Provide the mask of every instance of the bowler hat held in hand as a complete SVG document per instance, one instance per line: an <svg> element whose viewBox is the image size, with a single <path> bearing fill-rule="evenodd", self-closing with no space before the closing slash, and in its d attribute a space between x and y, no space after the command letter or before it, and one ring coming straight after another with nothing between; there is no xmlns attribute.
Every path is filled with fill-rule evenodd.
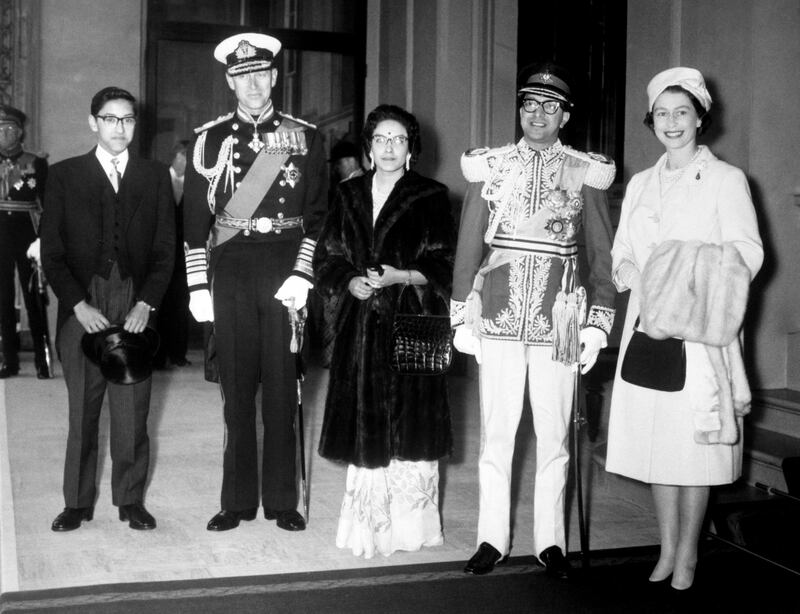
<svg viewBox="0 0 800 614"><path fill-rule="evenodd" d="M91 362L99 366L102 374L107 381L114 384L125 385L138 383L151 376L154 356L159 346L159 334L153 329L148 327L141 333L131 333L118 324L96 333L84 333L81 344L84 353Z"/></svg>

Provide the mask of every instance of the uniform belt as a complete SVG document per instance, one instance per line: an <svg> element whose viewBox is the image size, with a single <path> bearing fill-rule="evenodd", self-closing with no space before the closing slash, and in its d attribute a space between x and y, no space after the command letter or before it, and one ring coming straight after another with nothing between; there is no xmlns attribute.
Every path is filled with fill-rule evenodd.
<svg viewBox="0 0 800 614"><path fill-rule="evenodd" d="M286 218L282 217L276 218L264 217L243 219L217 215L216 220L217 225L225 227L245 230L249 235L249 232L256 232L266 234L273 232L277 234L284 230L302 227L303 220L302 216L292 217Z"/></svg>
<svg viewBox="0 0 800 614"><path fill-rule="evenodd" d="M551 241L540 239L514 237L497 234L492 241L491 247L498 249L503 249L528 252L541 255L564 257L575 257L578 253L578 247L576 242L567 242L569 243Z"/></svg>
<svg viewBox="0 0 800 614"><path fill-rule="evenodd" d="M22 201L0 200L0 211L17 212L36 212L40 209L37 201Z"/></svg>

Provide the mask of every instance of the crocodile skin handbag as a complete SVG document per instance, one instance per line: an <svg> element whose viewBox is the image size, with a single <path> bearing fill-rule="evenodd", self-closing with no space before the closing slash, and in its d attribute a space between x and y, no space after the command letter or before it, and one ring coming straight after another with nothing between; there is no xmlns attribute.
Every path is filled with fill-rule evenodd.
<svg viewBox="0 0 800 614"><path fill-rule="evenodd" d="M399 312L402 296L408 285L400 293L397 300L398 310L395 314L392 327L390 354L390 366L392 370L404 375L442 375L451 367L453 353L452 342L453 335L449 315L439 315L404 313Z"/></svg>

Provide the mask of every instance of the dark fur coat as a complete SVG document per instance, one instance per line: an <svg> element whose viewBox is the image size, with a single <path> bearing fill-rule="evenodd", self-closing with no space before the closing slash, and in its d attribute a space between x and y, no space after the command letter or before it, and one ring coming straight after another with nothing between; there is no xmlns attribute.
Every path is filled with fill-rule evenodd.
<svg viewBox="0 0 800 614"><path fill-rule="evenodd" d="M445 185L408 171L397 183L382 209L373 230L372 173L341 183L318 243L314 260L317 290L324 295L339 298L329 385L319 448L321 456L370 468L387 466L392 458L412 461L435 460L450 453L452 445L451 423L445 376L409 376L396 374L389 367L389 345L392 322L403 283L383 288L364 301L357 300L348 290L348 283L353 277L366 274L367 266L374 263L387 264L400 269L414 269L426 276L428 285L409 288L403 295L402 309L441 314L448 314L456 233Z"/></svg>

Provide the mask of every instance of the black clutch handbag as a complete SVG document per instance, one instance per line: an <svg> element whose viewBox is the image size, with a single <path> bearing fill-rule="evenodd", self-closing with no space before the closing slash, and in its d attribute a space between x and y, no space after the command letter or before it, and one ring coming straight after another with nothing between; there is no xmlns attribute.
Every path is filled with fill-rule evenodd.
<svg viewBox="0 0 800 614"><path fill-rule="evenodd" d="M400 293L397 302L397 310L393 319L390 347L390 368L400 374L413 375L442 375L451 367L453 353L452 342L453 335L449 315L438 315L403 313L399 312L402 297L408 285Z"/></svg>
<svg viewBox="0 0 800 614"><path fill-rule="evenodd" d="M640 322L637 318L633 333L623 358L620 374L624 381L642 387L665 392L674 392L682 390L685 386L686 368L685 340L674 338L655 340L636 328Z"/></svg>

